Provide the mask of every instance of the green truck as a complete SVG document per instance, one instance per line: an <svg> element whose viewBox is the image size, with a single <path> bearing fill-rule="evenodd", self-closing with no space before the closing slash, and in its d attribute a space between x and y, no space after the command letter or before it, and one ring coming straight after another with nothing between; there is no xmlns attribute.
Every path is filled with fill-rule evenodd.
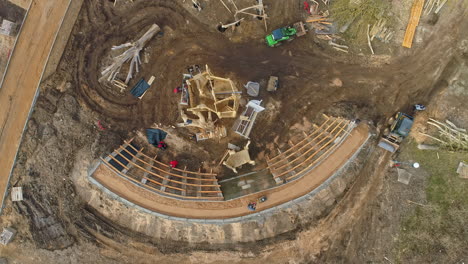
<svg viewBox="0 0 468 264"><path fill-rule="evenodd" d="M298 37L302 36L306 34L306 29L303 23L302 22L298 22L293 25L294 26L289 26L273 30L273 32L265 37L266 42L269 47L275 47L281 45L283 41L292 41L296 36Z"/></svg>
<svg viewBox="0 0 468 264"><path fill-rule="evenodd" d="M391 124L390 129L386 129L383 136L379 142L378 146L390 152L394 153L398 149L401 142L408 136L414 122L414 118L411 116L401 112L398 112L395 117L395 119L391 118L388 122Z"/></svg>

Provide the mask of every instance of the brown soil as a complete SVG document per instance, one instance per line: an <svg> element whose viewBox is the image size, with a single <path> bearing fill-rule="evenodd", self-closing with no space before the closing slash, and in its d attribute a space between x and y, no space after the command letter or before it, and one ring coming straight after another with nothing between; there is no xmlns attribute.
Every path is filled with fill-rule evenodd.
<svg viewBox="0 0 468 264"><path fill-rule="evenodd" d="M262 246L239 250L238 245L226 246L230 251L207 252L194 250L198 245L176 245L144 238L144 244L139 235L98 216L99 212L90 211L79 199L69 176L79 150L86 150L92 158L108 153L125 139L135 135L132 131L149 127L155 122L170 125L177 121L177 99L171 91L178 84L186 66L193 64L208 64L216 75L229 77L241 84L249 80L263 82L271 75L280 76L281 88L274 94L260 93L265 105L273 105L274 115L266 111L260 115L252 134L255 154L278 137L287 138L291 127L305 118L312 123L321 112L352 118L358 118L382 124L386 117L399 110L408 111L413 103L427 104L445 88L458 64L466 62L466 53L462 45L467 35L465 5L449 5L435 25L420 25L427 28L424 42L410 50L401 50L391 60L335 53L311 34L274 49L268 48L262 43L262 23L255 20L245 22L234 32L218 33L215 24L228 21L226 12L220 1L202 1L208 6L200 13L191 7L190 1L136 1L124 5L121 0L115 9L110 1L94 1L86 0L56 74L42 84L40 96L24 137L12 179L12 185L22 185L25 190L25 202L14 204L8 200L1 221L2 225L14 225L20 232L12 245L1 252L23 263L37 263L39 259L49 263L63 262L69 256L84 255L81 262L88 263L236 263L343 263L385 262L384 256L390 255L404 206L402 200L425 191L419 186L411 186L399 193L392 174L385 169L389 156L378 151L364 164L355 183L327 217L290 234L291 241L280 238L265 242ZM111 47L137 38L153 23L159 24L165 33L149 42L146 52L151 56L136 79L156 75L156 83L141 101L98 83L100 71ZM273 0L265 1L269 8L269 30L297 21L301 17L299 1L288 0L279 5ZM105 131L95 129L95 120L102 120L111 127ZM35 257L27 260L11 250L17 248ZM100 230L94 235L87 229ZM214 157L219 157L218 153L209 153ZM57 251L37 250L39 248Z"/></svg>

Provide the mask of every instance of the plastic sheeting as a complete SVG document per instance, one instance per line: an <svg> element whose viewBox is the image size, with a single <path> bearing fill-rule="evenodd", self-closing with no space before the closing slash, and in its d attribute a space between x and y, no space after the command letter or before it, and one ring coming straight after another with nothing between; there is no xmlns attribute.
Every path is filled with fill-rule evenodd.
<svg viewBox="0 0 468 264"><path fill-rule="evenodd" d="M148 142L154 146L156 146L157 147L160 141L162 141L166 138L167 134L167 133L162 130L158 129L146 129Z"/></svg>
<svg viewBox="0 0 468 264"><path fill-rule="evenodd" d="M150 86L144 79L141 79L132 89L131 91L130 91L133 96L138 97L142 96Z"/></svg>

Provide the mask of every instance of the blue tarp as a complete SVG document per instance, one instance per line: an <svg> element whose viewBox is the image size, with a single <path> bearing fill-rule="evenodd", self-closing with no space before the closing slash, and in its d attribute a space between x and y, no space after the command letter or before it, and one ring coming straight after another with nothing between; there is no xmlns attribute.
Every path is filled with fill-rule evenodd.
<svg viewBox="0 0 468 264"><path fill-rule="evenodd" d="M166 138L167 134L167 133L159 129L146 129L148 142L154 146L156 146L157 147L160 141L162 141Z"/></svg>
<svg viewBox="0 0 468 264"><path fill-rule="evenodd" d="M146 81L142 78L130 91L133 96L138 97L142 96L145 92L150 86Z"/></svg>

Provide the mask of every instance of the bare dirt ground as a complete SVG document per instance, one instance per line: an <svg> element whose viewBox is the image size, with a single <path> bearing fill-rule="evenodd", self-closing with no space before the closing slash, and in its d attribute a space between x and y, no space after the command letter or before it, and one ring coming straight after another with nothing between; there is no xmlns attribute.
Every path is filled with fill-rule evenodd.
<svg viewBox="0 0 468 264"><path fill-rule="evenodd" d="M264 263L341 263L386 262L384 256L392 257L395 236L399 229L399 221L409 208L403 202L409 197L424 197L424 176L412 187L402 189L395 182L394 174L386 172L389 156L378 152L365 163L355 183L327 217L284 238L268 241L258 247L240 248L234 246L224 251L210 252L209 246L157 243L148 238L138 240L141 236L102 218L79 200L69 175L79 149L90 149L89 155L94 158L110 151L124 139L133 135L132 131L150 126L154 123L172 124L177 121L177 99L172 92L186 66L192 64L209 65L217 75L230 77L240 83L250 80L264 80L271 74L281 77L282 86L277 93L264 97L264 103L277 106L277 114L259 120L251 137L260 144L254 151L259 154L261 146L273 141L276 136L287 136L291 127L305 118L311 121L321 112L383 123L386 117L399 110L409 110L413 103L429 103L446 87L454 68L466 60L466 5L448 7L435 25L422 24L426 29L422 43L409 50L400 50L391 61L352 55L335 54L310 34L278 48L269 49L262 42L262 24L257 21L248 21L235 32L222 34L216 31L215 23L226 22L224 7L217 1L208 1L204 11L198 13L188 1L140 1L115 7L108 1L85 1L57 73L43 83L40 96L26 132L12 180L12 185L22 185L25 190L25 201L17 204L7 203L0 224L13 226L20 230L15 242L1 250L1 254L23 263L49 262L90 263ZM140 101L97 82L100 70L111 46L138 38L152 22L159 24L165 33L150 42L146 51L150 56L136 80L141 76L156 75L158 84ZM279 5L267 0L270 29L296 22L301 3L291 0ZM102 119L110 128L100 133L93 124ZM102 230L94 234L85 232L86 228ZM32 257L18 256L18 251Z"/></svg>

